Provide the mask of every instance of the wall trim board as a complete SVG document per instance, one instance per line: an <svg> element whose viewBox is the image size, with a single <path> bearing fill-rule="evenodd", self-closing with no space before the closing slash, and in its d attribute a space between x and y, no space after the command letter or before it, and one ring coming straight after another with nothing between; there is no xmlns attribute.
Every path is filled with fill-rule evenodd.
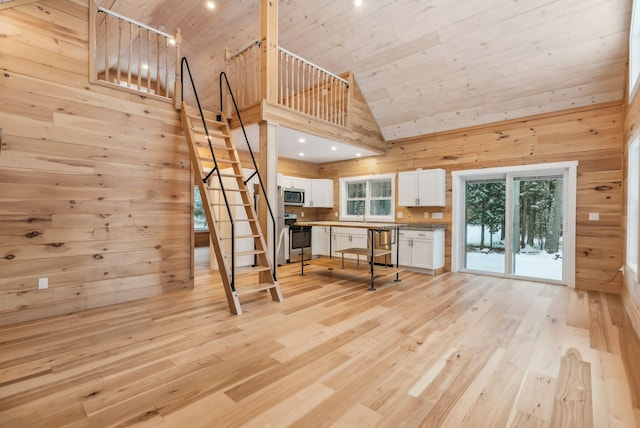
<svg viewBox="0 0 640 428"><path fill-rule="evenodd" d="M13 1L6 2L4 3L0 3L0 10L8 9L17 7L25 5L32 3L35 3L39 0L15 0Z"/></svg>

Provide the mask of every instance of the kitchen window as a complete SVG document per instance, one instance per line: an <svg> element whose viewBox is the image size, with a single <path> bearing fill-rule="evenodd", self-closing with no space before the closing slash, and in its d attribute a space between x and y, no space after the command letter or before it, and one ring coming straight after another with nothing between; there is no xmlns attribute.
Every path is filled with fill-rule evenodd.
<svg viewBox="0 0 640 428"><path fill-rule="evenodd" d="M340 179L340 219L350 221L394 221L394 202L395 174L385 174L383 175L343 178Z"/></svg>

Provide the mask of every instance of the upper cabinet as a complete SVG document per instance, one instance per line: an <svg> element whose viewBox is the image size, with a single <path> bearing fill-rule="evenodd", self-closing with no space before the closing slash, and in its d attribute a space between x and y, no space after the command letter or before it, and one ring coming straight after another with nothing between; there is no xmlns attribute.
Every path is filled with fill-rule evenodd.
<svg viewBox="0 0 640 428"><path fill-rule="evenodd" d="M398 173L398 205L407 207L424 206L445 206L445 169L430 169L426 170L418 169L420 170L402 172Z"/></svg>
<svg viewBox="0 0 640 428"><path fill-rule="evenodd" d="M333 179L311 179L311 194L306 198L310 203L310 207L324 207L331 208L334 206L333 195Z"/></svg>
<svg viewBox="0 0 640 428"><path fill-rule="evenodd" d="M331 208L334 206L333 199L333 179L313 179L293 177L283 176L281 182L281 186L284 188L304 189L305 195L304 207L323 208Z"/></svg>

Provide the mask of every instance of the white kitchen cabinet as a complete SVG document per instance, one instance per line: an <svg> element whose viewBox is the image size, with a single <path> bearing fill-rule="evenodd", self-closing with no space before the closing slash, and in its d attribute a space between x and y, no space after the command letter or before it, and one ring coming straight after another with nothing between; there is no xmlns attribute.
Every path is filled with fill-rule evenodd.
<svg viewBox="0 0 640 428"><path fill-rule="evenodd" d="M285 176L281 177L282 188L290 188L301 189L305 191L305 196L304 207L315 208L331 208L334 206L333 195L333 179L314 179Z"/></svg>
<svg viewBox="0 0 640 428"><path fill-rule="evenodd" d="M353 228L333 228L332 245L332 252L334 257L342 257L342 253L338 253L337 251L351 248L367 248L368 239L367 234L367 229ZM344 256L347 259L355 259L358 257L354 254L345 253Z"/></svg>
<svg viewBox="0 0 640 428"><path fill-rule="evenodd" d="M314 226L312 229L312 255L327 256L329 255L329 227L318 226Z"/></svg>
<svg viewBox="0 0 640 428"><path fill-rule="evenodd" d="M411 207L418 206L445 206L445 169L433 169L423 170L419 170L402 172L398 173L398 205Z"/></svg>
<svg viewBox="0 0 640 428"><path fill-rule="evenodd" d="M286 176L282 176L281 181L281 186L283 189L286 188L293 188L293 178L291 177Z"/></svg>
<svg viewBox="0 0 640 428"><path fill-rule="evenodd" d="M334 206L333 201L333 179L311 179L311 192L307 198L310 202L310 206L316 208L331 208Z"/></svg>
<svg viewBox="0 0 640 428"><path fill-rule="evenodd" d="M397 249L399 252L399 265L404 266L425 269L435 270L444 267L444 230L423 231L421 230L400 230ZM393 260L396 261L396 255L394 250Z"/></svg>

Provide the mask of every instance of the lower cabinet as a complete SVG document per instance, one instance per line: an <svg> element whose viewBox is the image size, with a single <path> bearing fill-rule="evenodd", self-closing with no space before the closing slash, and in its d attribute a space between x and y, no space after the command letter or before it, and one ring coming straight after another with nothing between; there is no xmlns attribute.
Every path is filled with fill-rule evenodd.
<svg viewBox="0 0 640 428"><path fill-rule="evenodd" d="M429 231L413 230L400 230L397 248L399 252L399 265L403 266L434 270L444 267L444 230ZM396 256L394 251L394 261Z"/></svg>
<svg viewBox="0 0 640 428"><path fill-rule="evenodd" d="M337 257L342 257L342 253L338 253L336 251L351 248L367 248L367 229L351 228L333 228L332 243L332 256ZM356 259L358 255L352 254L344 254L344 259Z"/></svg>
<svg viewBox="0 0 640 428"><path fill-rule="evenodd" d="M315 256L329 256L329 227L315 226L312 229L312 255Z"/></svg>

